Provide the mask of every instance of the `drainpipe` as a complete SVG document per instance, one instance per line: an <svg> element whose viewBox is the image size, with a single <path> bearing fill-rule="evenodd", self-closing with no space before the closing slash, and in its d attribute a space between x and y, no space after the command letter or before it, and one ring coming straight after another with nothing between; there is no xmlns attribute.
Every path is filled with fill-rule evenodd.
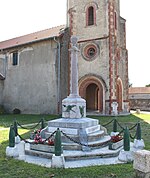
<svg viewBox="0 0 150 178"><path fill-rule="evenodd" d="M4 58L0 58L2 61L3 59L3 74L2 74L5 79L6 77L6 57Z"/></svg>
<svg viewBox="0 0 150 178"><path fill-rule="evenodd" d="M59 115L60 111L60 42L56 40L56 37L54 37L54 40L57 44L57 50L58 54L57 52L58 56L58 85L57 94L57 98L58 110L57 110Z"/></svg>
<svg viewBox="0 0 150 178"><path fill-rule="evenodd" d="M6 79L6 70L7 58L8 58L7 54L5 54L4 65L4 75Z"/></svg>

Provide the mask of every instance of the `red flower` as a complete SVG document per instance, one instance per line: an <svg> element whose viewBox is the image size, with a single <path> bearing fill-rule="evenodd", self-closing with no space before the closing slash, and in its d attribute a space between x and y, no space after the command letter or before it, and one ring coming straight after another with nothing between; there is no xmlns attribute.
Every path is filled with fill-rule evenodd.
<svg viewBox="0 0 150 178"><path fill-rule="evenodd" d="M122 136L116 135L118 136L111 136L111 142L115 143L123 139Z"/></svg>
<svg viewBox="0 0 150 178"><path fill-rule="evenodd" d="M53 146L54 144L54 140L50 139L49 138L48 143L49 145Z"/></svg>

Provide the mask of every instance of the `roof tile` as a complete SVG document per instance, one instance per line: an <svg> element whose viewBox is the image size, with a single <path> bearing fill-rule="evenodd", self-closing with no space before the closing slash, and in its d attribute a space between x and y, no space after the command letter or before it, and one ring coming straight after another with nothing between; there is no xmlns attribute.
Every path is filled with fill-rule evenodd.
<svg viewBox="0 0 150 178"><path fill-rule="evenodd" d="M31 42L35 42L37 41L46 39L51 38L56 36L56 37L60 35L60 30L65 28L65 25L61 25L61 26L54 27L49 29L44 30L29 34L19 37L14 38L12 39L0 42L0 50L5 49L13 47L20 45L26 44Z"/></svg>
<svg viewBox="0 0 150 178"><path fill-rule="evenodd" d="M129 90L129 94L140 94L145 93L146 94L150 94L150 87L130 87Z"/></svg>

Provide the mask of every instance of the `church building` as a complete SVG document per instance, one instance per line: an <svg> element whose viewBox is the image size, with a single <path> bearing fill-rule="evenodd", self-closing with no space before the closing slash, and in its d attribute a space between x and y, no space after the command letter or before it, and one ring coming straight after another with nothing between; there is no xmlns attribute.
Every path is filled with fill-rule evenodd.
<svg viewBox="0 0 150 178"><path fill-rule="evenodd" d="M105 115L124 114L129 114L128 85L128 52L126 48L126 20L120 17L120 0L67 0L67 20L66 24L30 34L5 41L0 42L0 105L4 106L7 112L12 113L15 109L19 109L21 113L44 114L56 114L61 113L61 101L69 95L70 89L70 53L68 49L70 48L70 36L78 36L78 47L80 51L78 54L78 64L79 78L78 83L80 96L86 100L86 105L87 111L90 111Z"/></svg>

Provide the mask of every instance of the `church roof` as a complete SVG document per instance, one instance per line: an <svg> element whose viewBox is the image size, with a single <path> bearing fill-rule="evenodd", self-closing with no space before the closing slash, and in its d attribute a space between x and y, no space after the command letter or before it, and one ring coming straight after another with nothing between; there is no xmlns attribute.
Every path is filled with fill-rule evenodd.
<svg viewBox="0 0 150 178"><path fill-rule="evenodd" d="M21 45L30 43L39 41L52 38L52 37L56 37L60 36L60 34L61 30L65 28L65 25L63 25L55 27L40 31L33 33L18 37L4 41L0 42L0 50L5 49L11 48L14 47Z"/></svg>
<svg viewBox="0 0 150 178"><path fill-rule="evenodd" d="M129 94L150 94L150 87L130 87L129 90Z"/></svg>

